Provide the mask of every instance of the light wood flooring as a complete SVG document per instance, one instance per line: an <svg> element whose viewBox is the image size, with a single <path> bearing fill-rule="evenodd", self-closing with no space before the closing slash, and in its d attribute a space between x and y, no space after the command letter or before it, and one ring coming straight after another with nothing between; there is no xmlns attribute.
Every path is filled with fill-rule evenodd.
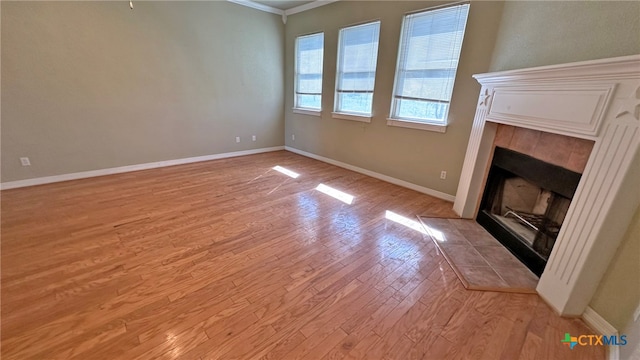
<svg viewBox="0 0 640 360"><path fill-rule="evenodd" d="M1 221L1 345L2 359L447 359L605 359L602 347L577 347L571 350L560 342L566 332L576 335L592 333L580 320L559 318L537 295L466 291L432 241L416 229L416 215L453 216L450 203L288 152L269 153L5 191L1 193L2 216ZM350 205L315 189L320 184L353 195ZM280 166L301 174L294 179L271 168Z"/></svg>

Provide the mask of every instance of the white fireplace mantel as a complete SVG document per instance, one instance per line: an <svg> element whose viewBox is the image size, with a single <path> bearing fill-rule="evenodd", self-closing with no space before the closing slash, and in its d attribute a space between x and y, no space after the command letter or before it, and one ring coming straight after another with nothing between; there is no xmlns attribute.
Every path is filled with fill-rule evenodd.
<svg viewBox="0 0 640 360"><path fill-rule="evenodd" d="M593 140L594 146L549 260L537 288L538 293L559 313L566 316L578 316L582 314L594 293L630 222L633 213L640 203L640 157L638 153L640 141L640 55L475 75L482 86L453 210L465 218L475 218L477 212L498 123Z"/></svg>

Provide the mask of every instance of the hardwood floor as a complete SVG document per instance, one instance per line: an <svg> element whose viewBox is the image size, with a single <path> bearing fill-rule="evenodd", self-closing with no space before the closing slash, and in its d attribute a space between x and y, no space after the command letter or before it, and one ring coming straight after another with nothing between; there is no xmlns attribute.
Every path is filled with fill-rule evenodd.
<svg viewBox="0 0 640 360"><path fill-rule="evenodd" d="M327 164L283 151L5 191L1 192L2 359L604 359L603 347L578 346L571 350L560 342L566 332L576 335L593 333L580 320L559 318L537 295L466 291L432 242L418 230L415 215L454 216L450 203ZM355 197L350 205L315 189L320 183ZM296 179L272 169L278 165L300 174Z"/></svg>

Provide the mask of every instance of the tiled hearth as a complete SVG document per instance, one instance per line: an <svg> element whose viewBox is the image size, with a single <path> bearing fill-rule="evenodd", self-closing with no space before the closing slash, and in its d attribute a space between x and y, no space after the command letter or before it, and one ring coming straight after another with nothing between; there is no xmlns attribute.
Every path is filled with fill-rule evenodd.
<svg viewBox="0 0 640 360"><path fill-rule="evenodd" d="M538 277L534 274L474 220L433 218L419 216L420 220L427 231L465 287L472 290L484 290L525 293L535 293L535 288L538 282Z"/></svg>

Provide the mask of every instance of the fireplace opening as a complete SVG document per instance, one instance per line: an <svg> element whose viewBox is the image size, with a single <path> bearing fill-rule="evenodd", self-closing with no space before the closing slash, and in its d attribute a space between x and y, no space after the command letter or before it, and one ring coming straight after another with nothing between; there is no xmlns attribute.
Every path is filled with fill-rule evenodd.
<svg viewBox="0 0 640 360"><path fill-rule="evenodd" d="M476 220L534 273L540 277L556 240L576 189L580 180L581 174L566 169L505 148L496 147L489 172L478 215Z"/></svg>

